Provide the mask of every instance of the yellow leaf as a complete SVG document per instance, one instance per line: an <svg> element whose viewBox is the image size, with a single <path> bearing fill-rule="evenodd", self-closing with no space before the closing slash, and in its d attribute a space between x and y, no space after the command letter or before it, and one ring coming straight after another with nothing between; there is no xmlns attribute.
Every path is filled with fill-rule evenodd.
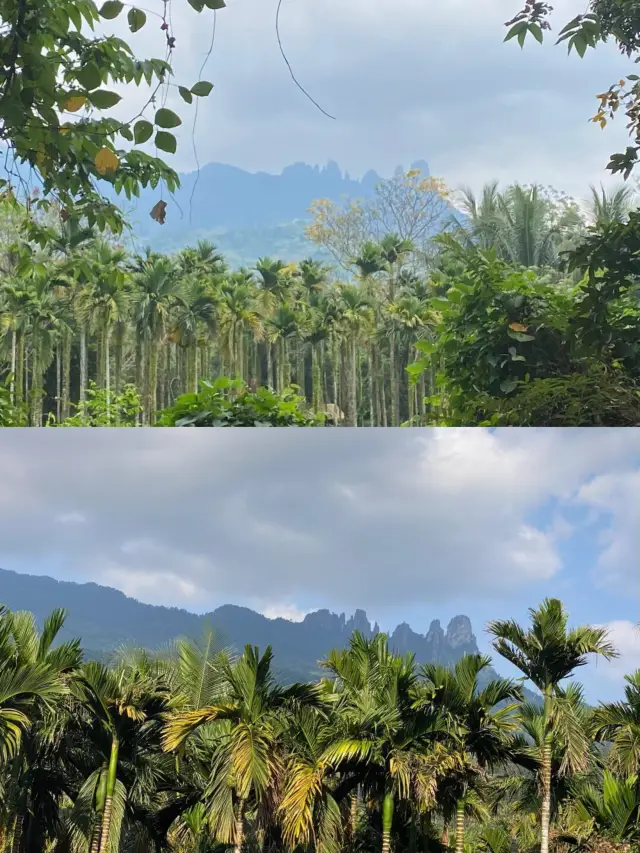
<svg viewBox="0 0 640 853"><path fill-rule="evenodd" d="M94 162L96 169L102 176L115 171L118 167L120 162L118 156L110 149L104 146L96 155Z"/></svg>
<svg viewBox="0 0 640 853"><path fill-rule="evenodd" d="M67 99L63 106L64 110L71 112L75 112L82 108L87 102L86 96L82 95L73 95Z"/></svg>
<svg viewBox="0 0 640 853"><path fill-rule="evenodd" d="M509 328L513 331L518 332L526 332L529 326L516 322L513 323L509 324Z"/></svg>

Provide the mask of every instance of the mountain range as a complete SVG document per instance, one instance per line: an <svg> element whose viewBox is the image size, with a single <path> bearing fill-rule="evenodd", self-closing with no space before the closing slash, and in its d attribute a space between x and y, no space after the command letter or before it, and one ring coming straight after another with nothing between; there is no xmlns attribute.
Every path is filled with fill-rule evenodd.
<svg viewBox="0 0 640 853"><path fill-rule="evenodd" d="M305 238L304 228L310 220L309 207L315 199L326 198L335 202L373 196L376 185L383 179L371 169L360 180L352 178L331 160L325 167L296 163L285 167L280 174L252 173L231 165L216 163L207 164L198 171L180 174L181 185L173 197L165 197L167 207L166 224L161 226L151 219L149 212L160 197L160 190L142 189L140 198L128 203L124 196L117 196L118 203L127 214L138 244L171 253L204 238L215 243L234 267L254 264L258 257L265 255L296 261L309 256L328 261L328 255ZM420 160L410 164L427 176L429 172L427 162Z"/></svg>
<svg viewBox="0 0 640 853"><path fill-rule="evenodd" d="M321 672L318 662L333 648L345 647L355 629L369 638L380 629L377 624L372 625L364 611L359 609L350 617L324 610L308 613L300 623L280 618L271 619L248 608L227 604L201 616L182 609L144 604L117 590L93 583L74 583L0 569L0 604L10 609L31 611L40 625L53 608L62 607L69 612L61 638L80 637L88 657L106 658L121 645L134 645L154 650L181 636L198 639L206 625L215 628L224 643L240 650L247 643L263 648L269 644L273 647L275 670L283 681L315 679ZM445 631L438 619L433 619L426 634L417 633L407 623L399 624L389 637L391 647L398 653L413 652L418 663L435 662L451 666L465 653L478 653L478 647L469 618L463 614L452 618Z"/></svg>

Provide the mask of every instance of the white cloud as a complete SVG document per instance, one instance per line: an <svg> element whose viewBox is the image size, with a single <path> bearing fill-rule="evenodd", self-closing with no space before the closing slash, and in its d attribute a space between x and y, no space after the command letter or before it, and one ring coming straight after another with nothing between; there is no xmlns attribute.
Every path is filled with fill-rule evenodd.
<svg viewBox="0 0 640 853"><path fill-rule="evenodd" d="M614 620L601 627L606 627L609 633L609 638L619 652L620 656L614 660L603 665L599 663L598 667L605 676L616 681L621 681L625 674L630 674L640 668L640 629L638 625L626 620Z"/></svg>
<svg viewBox="0 0 640 853"><path fill-rule="evenodd" d="M288 603L282 604L274 604L266 606L257 604L256 609L269 619L275 619L280 618L295 622L301 622L307 614L308 611L301 610L296 605Z"/></svg>
<svg viewBox="0 0 640 853"><path fill-rule="evenodd" d="M173 573L145 571L115 565L110 567L106 566L98 575L99 582L106 586L112 587L121 591L126 595L148 604L171 604L175 606L183 606L196 603L198 599L198 588L194 583Z"/></svg>
<svg viewBox="0 0 640 853"><path fill-rule="evenodd" d="M86 516L83 514L76 511L59 514L55 519L58 524L68 525L81 524L86 522Z"/></svg>
<svg viewBox="0 0 640 853"><path fill-rule="evenodd" d="M605 584L629 584L635 595L639 595L640 571L640 470L624 472L601 474L582 486L577 493L576 501L592 509L594 519L603 518L609 523L600 535L600 551L597 562L598 580Z"/></svg>

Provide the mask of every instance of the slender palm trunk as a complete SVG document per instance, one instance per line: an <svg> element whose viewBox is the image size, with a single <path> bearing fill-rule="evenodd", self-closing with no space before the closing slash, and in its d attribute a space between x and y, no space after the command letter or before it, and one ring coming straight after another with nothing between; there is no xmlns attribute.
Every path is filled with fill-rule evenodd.
<svg viewBox="0 0 640 853"><path fill-rule="evenodd" d="M235 853L242 853L244 842L244 811L245 801L241 798L237 804L236 811L235 826L234 849Z"/></svg>
<svg viewBox="0 0 640 853"><path fill-rule="evenodd" d="M80 327L80 376L79 401L83 403L86 398L87 380L87 350L86 327L84 323Z"/></svg>
<svg viewBox="0 0 640 853"><path fill-rule="evenodd" d="M106 403L106 411L107 421L109 421L110 413L110 328L107 326L104 333L104 343L103 347L104 361L104 385L106 393L105 401Z"/></svg>
<svg viewBox="0 0 640 853"><path fill-rule="evenodd" d="M312 407L315 411L319 411L323 408L322 401L322 379L320 359L317 344L311 343L311 365L312 387Z"/></svg>
<svg viewBox="0 0 640 853"><path fill-rule="evenodd" d="M146 420L147 424L152 424L157 404L157 378L158 356L158 342L152 337L148 342L147 386L147 405Z"/></svg>
<svg viewBox="0 0 640 853"><path fill-rule="evenodd" d="M300 392L302 396L306 397L305 367L304 352L303 346L301 342L296 342L296 381L301 390Z"/></svg>
<svg viewBox="0 0 640 853"><path fill-rule="evenodd" d="M456 807L456 853L464 853L464 833L465 811L464 800L459 800Z"/></svg>
<svg viewBox="0 0 640 853"><path fill-rule="evenodd" d="M357 348L355 336L353 334L351 338L347 343L346 348L345 372L346 398L345 426L357 426Z"/></svg>
<svg viewBox="0 0 640 853"><path fill-rule="evenodd" d="M135 383L138 393L142 394L143 390L144 372L143 345L141 334L139 327L136 331L135 362Z"/></svg>
<svg viewBox="0 0 640 853"><path fill-rule="evenodd" d="M20 853L22 845L22 840L24 817L24 813L20 812L15 817L12 835L11 849L11 853Z"/></svg>
<svg viewBox="0 0 640 853"><path fill-rule="evenodd" d="M71 381L71 360L72 336L70 332L66 332L63 339L63 353L62 376L62 404L61 413L63 419L69 417L70 413L71 395L70 389Z"/></svg>
<svg viewBox="0 0 640 853"><path fill-rule="evenodd" d="M114 369L114 388L116 396L120 394L122 386L122 367L125 327L121 321L116 328L114 347L114 356L115 360Z"/></svg>
<svg viewBox="0 0 640 853"><path fill-rule="evenodd" d="M119 747L119 742L115 734L112 738L109 762L107 773L107 777L105 797L100 838L99 853L107 853L109 847L109 843L113 806L113 799L116 785Z"/></svg>
<svg viewBox="0 0 640 853"><path fill-rule="evenodd" d="M357 788L351 793L350 812L350 819L349 830L352 843L356 839L359 806L359 789Z"/></svg>
<svg viewBox="0 0 640 853"><path fill-rule="evenodd" d="M198 389L197 349L197 342L195 341L189 346L188 359L188 382L189 386L187 390L192 393L197 393Z"/></svg>
<svg viewBox="0 0 640 853"><path fill-rule="evenodd" d="M266 346L267 364L267 384L273 388L275 387L275 381L273 373L272 354L272 349L271 344L268 340L265 345Z"/></svg>
<svg viewBox="0 0 640 853"><path fill-rule="evenodd" d="M551 692L549 687L544 690L544 742L542 755L541 778L542 785L541 822L541 853L549 853L549 838L551 803L551 773L552 749L550 725L551 701Z"/></svg>
<svg viewBox="0 0 640 853"><path fill-rule="evenodd" d="M393 817L394 803L393 794L387 793L384 798L382 809L382 844L381 853L390 853L391 847L391 834Z"/></svg>
<svg viewBox="0 0 640 853"><path fill-rule="evenodd" d="M391 426L399 426L399 388L397 367L396 360L396 349L395 332L391 330L390 337L390 359L389 363L390 373L391 413Z"/></svg>
<svg viewBox="0 0 640 853"><path fill-rule="evenodd" d="M42 427L42 422L41 406L42 400L42 380L41 357L39 350L39 343L36 341L33 346L31 394L31 414L32 426L37 427Z"/></svg>
<svg viewBox="0 0 640 853"><path fill-rule="evenodd" d="M90 849L90 853L99 853L101 832L100 831L100 822L98 821L94 827L93 830Z"/></svg>
<svg viewBox="0 0 640 853"><path fill-rule="evenodd" d="M368 378L369 406L369 422L370 426L376 426L377 422L377 403L374 371L374 355L369 347L367 354Z"/></svg>
<svg viewBox="0 0 640 853"><path fill-rule="evenodd" d="M25 350L24 337L22 331L16 331L15 335L16 347L15 379L14 402L19 405L25 397L23 397L24 377L24 366Z"/></svg>
<svg viewBox="0 0 640 853"><path fill-rule="evenodd" d="M61 417L62 401L62 376L61 353L60 343L57 343L55 350L56 376L56 421L59 422Z"/></svg>

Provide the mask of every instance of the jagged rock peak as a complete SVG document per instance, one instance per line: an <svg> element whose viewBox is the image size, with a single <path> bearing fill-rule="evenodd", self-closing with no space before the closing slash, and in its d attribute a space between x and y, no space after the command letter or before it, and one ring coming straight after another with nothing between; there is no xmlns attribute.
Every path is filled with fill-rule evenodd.
<svg viewBox="0 0 640 853"><path fill-rule="evenodd" d="M392 643L404 649L411 641L413 637L418 636L413 631L408 623L404 622L396 627L391 637Z"/></svg>
<svg viewBox="0 0 640 853"><path fill-rule="evenodd" d="M447 644L454 649L458 648L462 646L475 645L476 639L473 634L470 619L464 615L459 615L452 618L447 628L446 637Z"/></svg>
<svg viewBox="0 0 640 853"><path fill-rule="evenodd" d="M306 614L303 621L305 624L312 625L316 630L342 632L345 627L345 617L343 613L339 615L331 612L327 609L323 609Z"/></svg>
<svg viewBox="0 0 640 853"><path fill-rule="evenodd" d="M348 634L358 631L368 638L372 633L371 625L365 611L357 608L354 615L346 622L345 628Z"/></svg>

